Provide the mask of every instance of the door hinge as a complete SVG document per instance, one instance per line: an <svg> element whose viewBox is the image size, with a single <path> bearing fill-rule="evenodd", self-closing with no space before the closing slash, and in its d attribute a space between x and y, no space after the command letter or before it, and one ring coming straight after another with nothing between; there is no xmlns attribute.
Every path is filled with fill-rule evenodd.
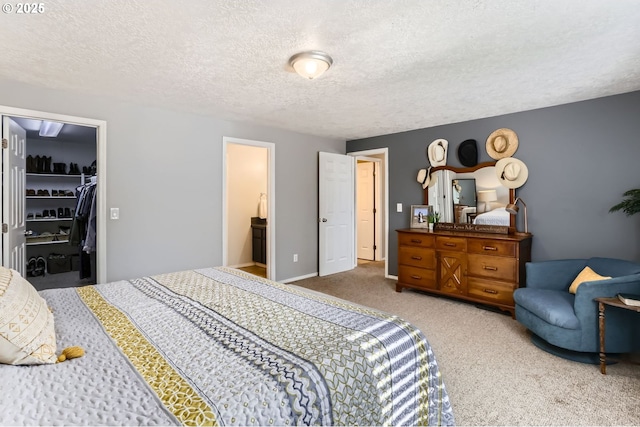
<svg viewBox="0 0 640 427"><path fill-rule="evenodd" d="M2 141L2 148L4 149L8 148L8 140L5 138L3 138Z"/></svg>
<svg viewBox="0 0 640 427"><path fill-rule="evenodd" d="M377 250L377 246L375 245L373 245L373 249L376 250Z"/></svg>
<svg viewBox="0 0 640 427"><path fill-rule="evenodd" d="M2 233L8 233L8 224L4 223L2 225Z"/></svg>

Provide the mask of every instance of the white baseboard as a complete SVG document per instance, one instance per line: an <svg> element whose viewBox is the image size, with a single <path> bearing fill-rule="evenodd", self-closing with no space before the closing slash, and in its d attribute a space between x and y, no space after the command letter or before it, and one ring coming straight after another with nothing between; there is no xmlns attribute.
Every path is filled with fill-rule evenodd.
<svg viewBox="0 0 640 427"><path fill-rule="evenodd" d="M316 272L314 273L313 273L301 276L291 278L287 279L284 279L279 282L283 283L289 283L305 279L318 276L318 273Z"/></svg>

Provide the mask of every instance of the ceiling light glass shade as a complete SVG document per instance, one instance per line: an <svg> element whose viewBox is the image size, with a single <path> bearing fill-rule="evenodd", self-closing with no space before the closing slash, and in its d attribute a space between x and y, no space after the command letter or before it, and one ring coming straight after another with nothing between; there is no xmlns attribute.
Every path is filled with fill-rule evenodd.
<svg viewBox="0 0 640 427"><path fill-rule="evenodd" d="M300 76L310 79L314 79L318 77L328 70L333 63L332 58L325 53L320 51L309 51L296 54L290 58L289 63Z"/></svg>
<svg viewBox="0 0 640 427"><path fill-rule="evenodd" d="M40 126L39 135L43 137L57 137L62 128L64 124L59 122L42 121Z"/></svg>

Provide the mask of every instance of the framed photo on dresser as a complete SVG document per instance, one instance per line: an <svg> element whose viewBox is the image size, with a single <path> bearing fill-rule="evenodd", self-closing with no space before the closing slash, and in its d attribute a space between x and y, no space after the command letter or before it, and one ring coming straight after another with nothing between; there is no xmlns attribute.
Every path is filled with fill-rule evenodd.
<svg viewBox="0 0 640 427"><path fill-rule="evenodd" d="M411 207L410 228L428 228L428 219L430 214L432 214L432 205L412 205Z"/></svg>

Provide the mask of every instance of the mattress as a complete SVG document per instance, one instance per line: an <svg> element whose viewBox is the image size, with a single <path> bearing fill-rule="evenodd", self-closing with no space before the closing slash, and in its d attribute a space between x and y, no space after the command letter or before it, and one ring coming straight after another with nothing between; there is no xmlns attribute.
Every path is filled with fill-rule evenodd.
<svg viewBox="0 0 640 427"><path fill-rule="evenodd" d="M83 357L51 365L19 366L0 365L0 423L4 425L433 425L454 425L452 408L433 352L423 332L396 316L317 293L259 278L237 270L219 267L185 271L99 285L41 291L54 314L58 348L80 345L86 350Z"/></svg>

